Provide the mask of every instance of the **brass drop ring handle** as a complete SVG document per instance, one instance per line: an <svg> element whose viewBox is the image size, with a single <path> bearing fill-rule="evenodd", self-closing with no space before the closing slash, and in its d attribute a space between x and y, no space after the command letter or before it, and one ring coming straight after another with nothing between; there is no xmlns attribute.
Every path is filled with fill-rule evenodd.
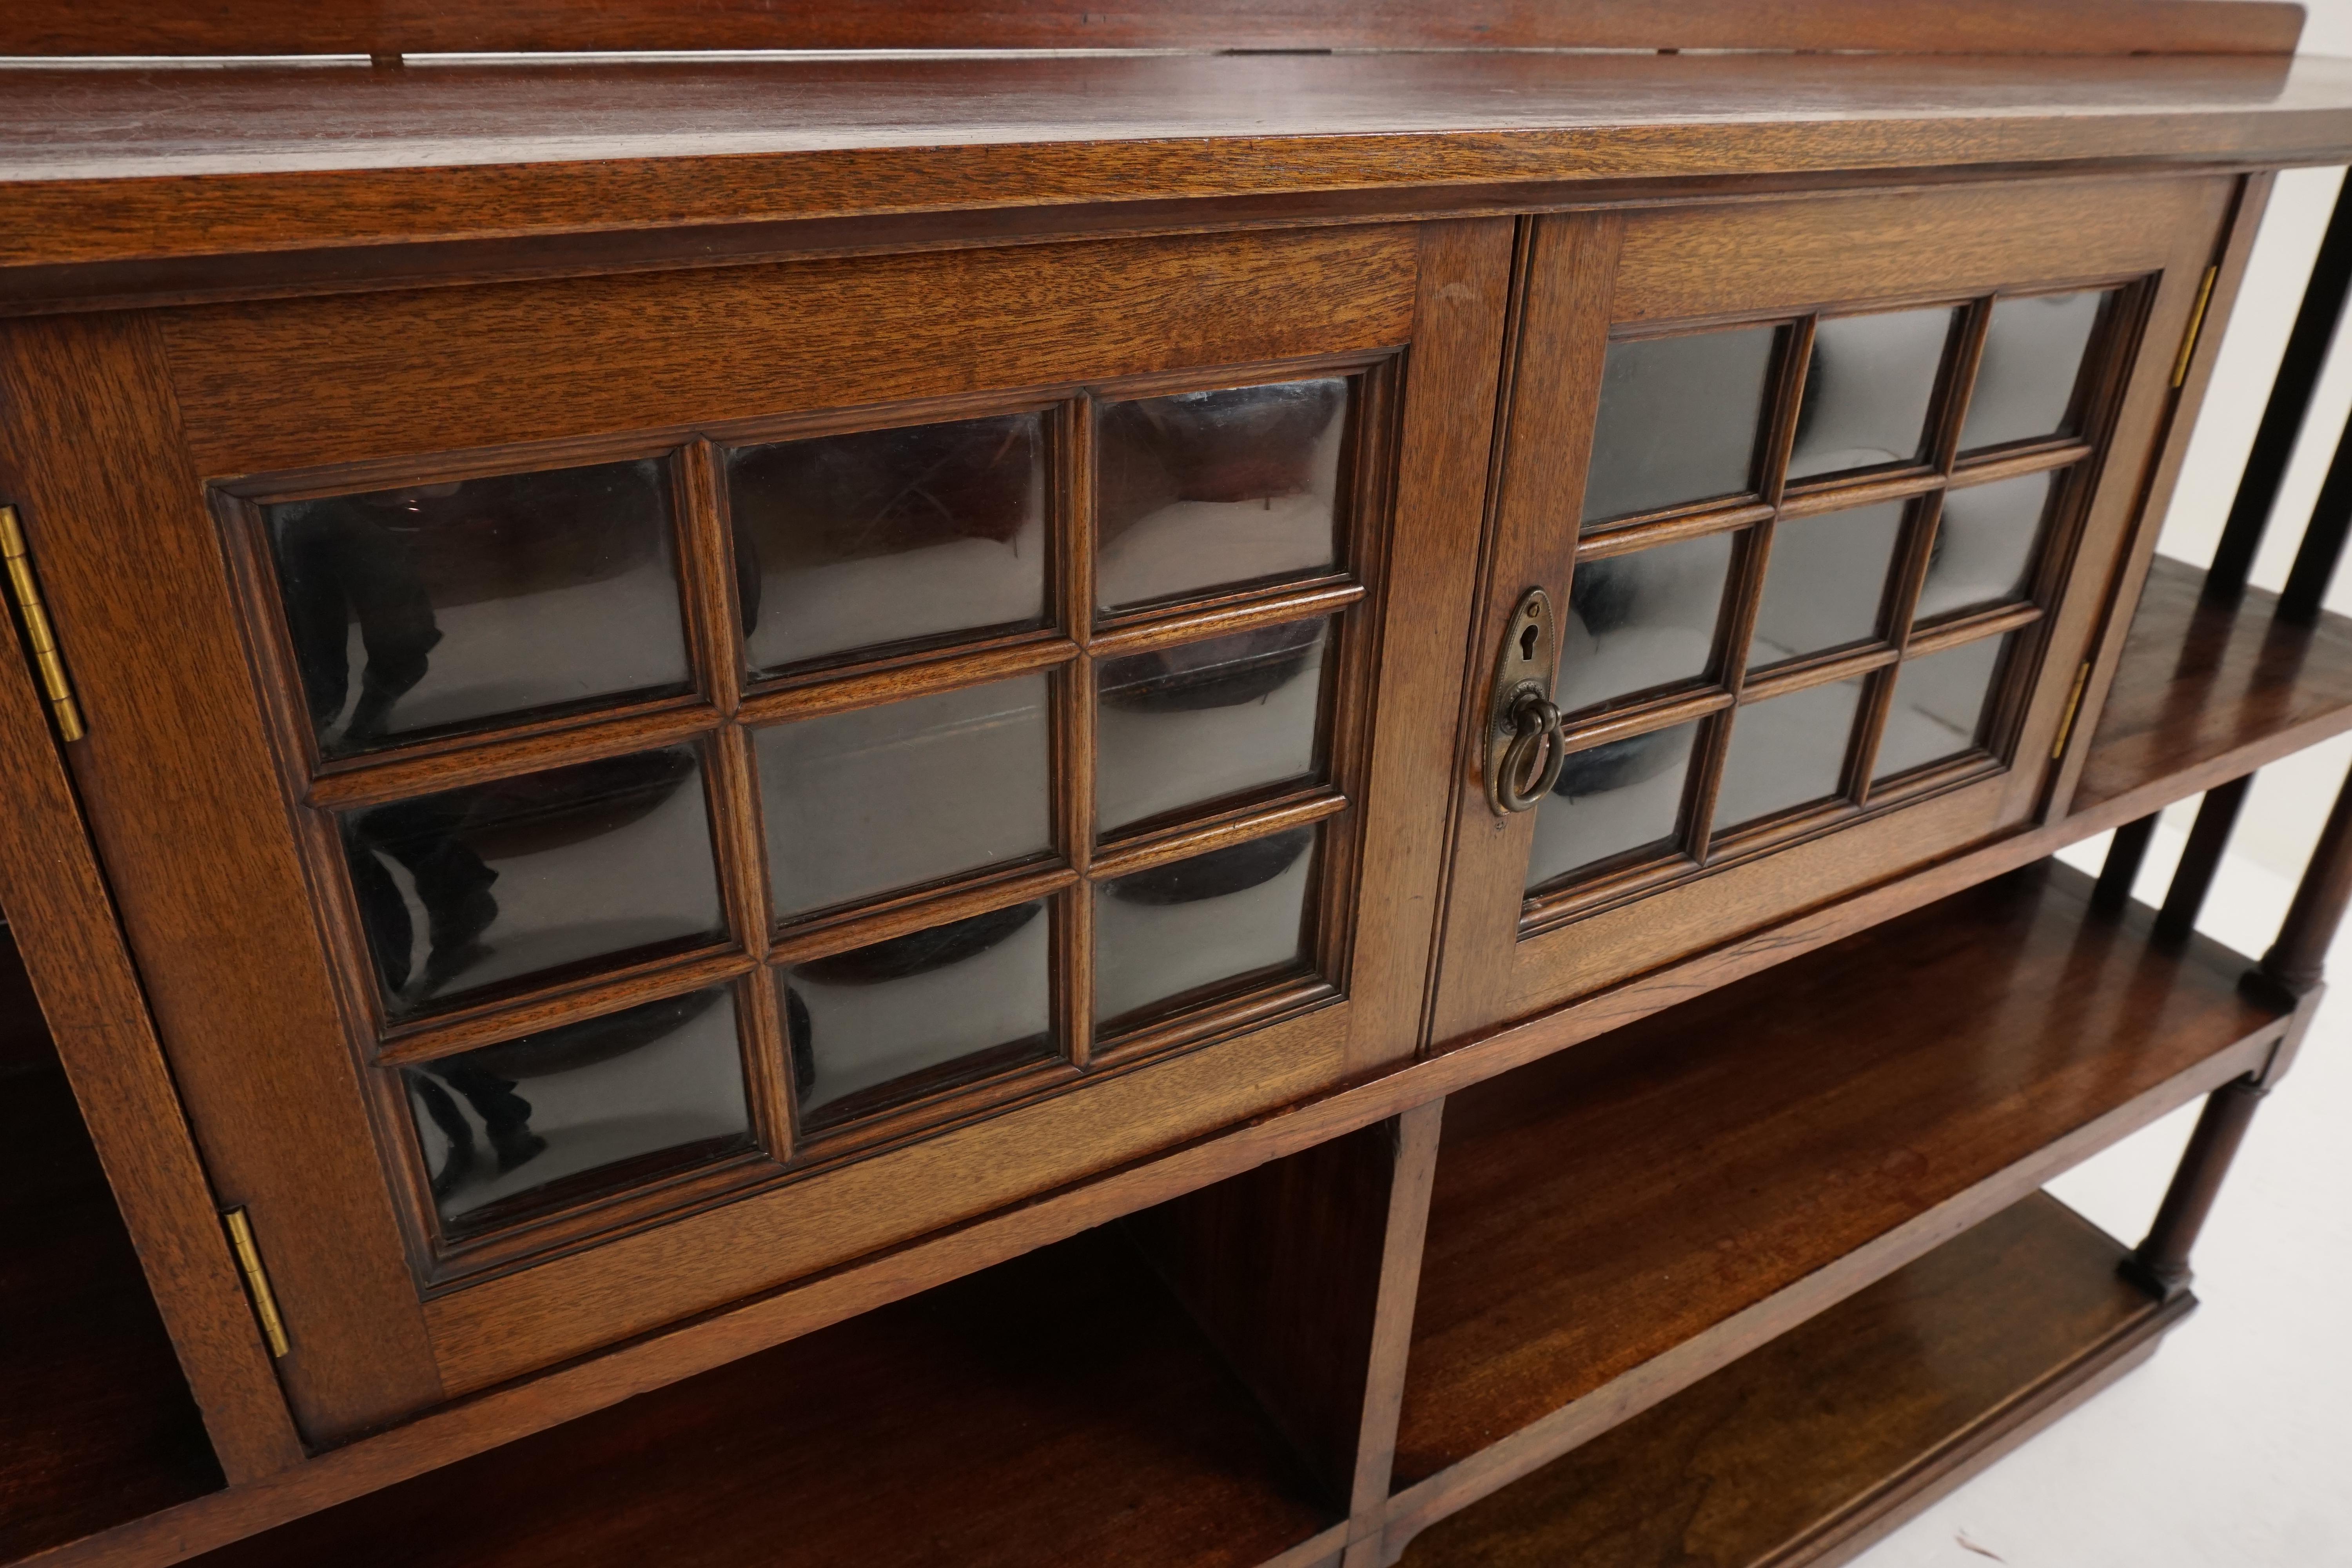
<svg viewBox="0 0 2352 1568"><path fill-rule="evenodd" d="M1507 814L1529 811L1556 785L1565 760L1559 710L1538 691L1530 689L1519 694L1509 714L1514 734L1502 753L1492 785L1496 806Z"/></svg>

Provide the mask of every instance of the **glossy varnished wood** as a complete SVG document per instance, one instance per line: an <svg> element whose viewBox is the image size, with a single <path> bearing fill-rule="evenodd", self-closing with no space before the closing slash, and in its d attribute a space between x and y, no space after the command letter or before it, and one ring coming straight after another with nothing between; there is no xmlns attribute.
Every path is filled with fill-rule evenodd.
<svg viewBox="0 0 2352 1568"><path fill-rule="evenodd" d="M2117 1276L2124 1248L2051 1198L2036 1194L1724 1370L1423 1533L1404 1554L1406 1568L1756 1568L1844 1561L1924 1504L2149 1353L2158 1335L2188 1315L2189 1297L2162 1305Z"/></svg>
<svg viewBox="0 0 2352 1568"><path fill-rule="evenodd" d="M2123 804L2136 816L2231 779L2352 728L2352 621L2329 613L2310 627L2274 622L2275 595L2250 587L2235 604L2209 604L2202 599L2203 573L2168 557L2154 557L2116 678L2097 723L2072 806L2077 813Z"/></svg>
<svg viewBox="0 0 2352 1568"><path fill-rule="evenodd" d="M1397 1456L1399 1527L1390 1541L1702 1374L1741 1349L1884 1275L2088 1152L2263 1060L2287 1020L2238 994L2242 961L2199 939L2185 949L2150 950L2142 919L2092 916L2087 878L2051 865L2007 878L1452 1098L1439 1163Z"/></svg>
<svg viewBox="0 0 2352 1568"><path fill-rule="evenodd" d="M1315 1500L1314 1482L1146 1267L1112 1234L1081 1237L204 1559L208 1568L339 1563L356 1568L519 1568L522 1565L674 1563L712 1568L957 1563L980 1568L1132 1563L1253 1568L1322 1535L1333 1520Z"/></svg>

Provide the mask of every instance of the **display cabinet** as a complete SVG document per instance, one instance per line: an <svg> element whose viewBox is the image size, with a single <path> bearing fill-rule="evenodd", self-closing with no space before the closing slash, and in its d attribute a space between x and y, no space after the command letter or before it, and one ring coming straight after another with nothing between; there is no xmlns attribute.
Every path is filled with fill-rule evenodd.
<svg viewBox="0 0 2352 1568"><path fill-rule="evenodd" d="M2293 1058L2352 879L2352 807L2339 809L2277 948L2254 970L2191 929L2252 770L2352 726L2352 632L2316 609L2346 530L2322 517L2284 606L2242 585L2278 478L2273 432L2210 575L2152 549L2275 168L2352 157L2352 68L2294 58L2294 6L2088 0L2075 5L1517 10L858 8L784 21L747 7L383 12L347 26L258 5L205 18L33 5L0 22L0 499L19 658L0 661L6 1200L19 1219L0 1352L0 1561L51 1564L614 1562L1283 1564L1815 1560L1843 1552L2137 1359L2189 1311L2188 1251L2254 1104ZM2036 1190L2067 1165L2202 1094L2208 1112L2153 1235L2126 1249ZM2345 289L2324 257L2271 419L2291 438ZM2126 896L2157 809L2210 791L2165 909ZM2121 828L2096 885L2049 857Z"/></svg>

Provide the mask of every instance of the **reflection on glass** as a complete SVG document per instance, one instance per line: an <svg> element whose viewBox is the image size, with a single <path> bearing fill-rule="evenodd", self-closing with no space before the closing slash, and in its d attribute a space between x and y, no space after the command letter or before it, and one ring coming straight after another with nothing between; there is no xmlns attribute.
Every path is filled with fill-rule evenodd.
<svg viewBox="0 0 2352 1568"><path fill-rule="evenodd" d="M1899 501L1817 516L1784 519L1776 527L1748 659L1750 668L1878 637L1880 612L1906 504Z"/></svg>
<svg viewBox="0 0 2352 1568"><path fill-rule="evenodd" d="M1947 492L1915 616L1921 620L1955 610L2020 599L2026 595L2043 521L2060 476L2045 472Z"/></svg>
<svg viewBox="0 0 2352 1568"><path fill-rule="evenodd" d="M2076 433L2074 402L2085 352L2113 292L2084 291L2063 295L1999 299L1994 306L1961 437L1960 449L1968 451L2019 440Z"/></svg>
<svg viewBox="0 0 2352 1568"><path fill-rule="evenodd" d="M1865 684L1860 677L1742 706L1734 712L1732 734L1715 811L1716 831L1722 832L1759 817L1839 794L1852 731Z"/></svg>
<svg viewBox="0 0 2352 1568"><path fill-rule="evenodd" d="M1321 619L1289 623L1103 662L1097 670L1097 810L1101 832L1233 793L1309 775L1315 769L1322 662L1330 623Z"/></svg>
<svg viewBox="0 0 2352 1568"><path fill-rule="evenodd" d="M1573 712L1656 687L1699 679L1709 671L1733 547L1733 534L1719 532L1627 554L1580 562L1572 575L1555 700L1564 712Z"/></svg>
<svg viewBox="0 0 2352 1568"><path fill-rule="evenodd" d="M549 1201L639 1182L751 1145L732 992L722 986L646 1005L403 1069L403 1073L434 1194L445 1221L473 1220L472 1229L495 1221L512 1199L537 1193ZM569 1182L564 1194L541 1193L554 1184Z"/></svg>
<svg viewBox="0 0 2352 1568"><path fill-rule="evenodd" d="M1336 498L1351 383L1333 377L1268 385L1190 393L1108 405L1097 425L1097 595L1101 607L1117 608L1205 588L1328 571L1335 563Z"/></svg>
<svg viewBox="0 0 2352 1568"><path fill-rule="evenodd" d="M1193 990L1305 963L1306 901L1311 880L1317 829L1303 826L1099 884L1095 889L1096 1017L1108 1022Z"/></svg>
<svg viewBox="0 0 2352 1568"><path fill-rule="evenodd" d="M1570 753L1553 792L1538 806L1527 882L1530 889L1644 847L1664 846L1676 833L1689 761L1701 725L1694 721Z"/></svg>
<svg viewBox="0 0 2352 1568"><path fill-rule="evenodd" d="M1749 490L1753 483L1753 457L1768 391L1773 352L1781 329L1765 326L1614 343L1608 350L1582 515L1588 522Z"/></svg>
<svg viewBox="0 0 2352 1568"><path fill-rule="evenodd" d="M1893 700L1878 748L1874 776L1882 778L1974 750L2002 658L2013 637L1985 639L1911 659L1899 667Z"/></svg>
<svg viewBox="0 0 2352 1568"><path fill-rule="evenodd" d="M1927 423L1946 348L1959 311L1938 309L1822 320L1818 324L1788 471L1791 479L1875 466L1919 461L1927 454Z"/></svg>
<svg viewBox="0 0 2352 1568"><path fill-rule="evenodd" d="M896 645L969 628L1041 624L1045 615L1045 416L1032 413L823 437L731 450L725 460L747 659L756 674L813 658Z"/></svg>
<svg viewBox="0 0 2352 1568"><path fill-rule="evenodd" d="M686 690L689 679L674 563L667 464L651 459L421 485L272 505L265 509L291 642L321 752L331 758L380 747L413 736L617 696Z"/></svg>
<svg viewBox="0 0 2352 1568"><path fill-rule="evenodd" d="M754 732L775 901L779 915L803 913L1036 853L1050 847L1048 676L1039 674L777 725Z"/></svg>
<svg viewBox="0 0 2352 1568"><path fill-rule="evenodd" d="M982 1076L1005 1065L1050 1056L1048 963L1050 925L1043 900L1000 910L793 966L783 976L793 1070L801 1121L809 1126L837 1122Z"/></svg>
<svg viewBox="0 0 2352 1568"><path fill-rule="evenodd" d="M724 931L699 760L694 747L683 746L571 766L341 813L338 818L357 904L388 1012L395 1016L523 976L659 945L719 937Z"/></svg>

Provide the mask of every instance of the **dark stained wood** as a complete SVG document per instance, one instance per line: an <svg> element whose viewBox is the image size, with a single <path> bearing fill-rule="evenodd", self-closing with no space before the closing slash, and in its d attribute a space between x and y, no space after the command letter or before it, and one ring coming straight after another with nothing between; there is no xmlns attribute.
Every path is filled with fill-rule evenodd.
<svg viewBox="0 0 2352 1568"><path fill-rule="evenodd" d="M2226 1084L2209 1096L2147 1237L2135 1250L2126 1268L2128 1274L2156 1293L2168 1299L2186 1291L2191 1279L2190 1255L2252 1118L2269 1087L2262 1078L2251 1077Z"/></svg>
<svg viewBox="0 0 2352 1568"><path fill-rule="evenodd" d="M0 925L0 1226L9 1239L0 1250L0 1561L9 1561L220 1489L225 1480L73 1097L54 1054L9 929Z"/></svg>
<svg viewBox="0 0 2352 1568"><path fill-rule="evenodd" d="M2093 897L2093 907L2109 913L2121 911L2131 900L2133 890L2158 819L2155 813L2117 826L2101 868Z"/></svg>
<svg viewBox="0 0 2352 1568"><path fill-rule="evenodd" d="M354 14L321 16L278 0L212 14L131 0L94 7L27 0L0 27L0 55L296 55L341 53L396 58L404 53L544 50L1076 48L1593 48L1878 49L1996 53L2284 53L2293 51L2303 20L2299 5L2268 3L2224 5L2207 0L2070 0L2066 3L1918 4L1895 16L1871 0L1812 0L1761 5L1732 0L1682 0L1667 6L1630 0L1583 0L1533 8L1491 0L1444 7L1398 0L1350 5L1326 0L1136 0L1112 10L988 0L859 1L788 13L745 0L634 0L586 9L557 0L530 0L478 10L403 0Z"/></svg>
<svg viewBox="0 0 2352 1568"><path fill-rule="evenodd" d="M2184 1319L2193 1298L2161 1306L2116 1276L2123 1247L2048 1196L2036 1194L1664 1403L1423 1533L1402 1556L1407 1568L1758 1568L1843 1560L2153 1349L2158 1336Z"/></svg>
<svg viewBox="0 0 2352 1568"><path fill-rule="evenodd" d="M2328 614L2309 628L2280 624L2273 616L2276 595L2251 587L2235 606L2200 603L2202 572L2159 555L2151 564L2116 676L2095 731L2071 810L2080 814L2124 801L2139 815L2352 729L2352 620Z"/></svg>
<svg viewBox="0 0 2352 1568"><path fill-rule="evenodd" d="M2214 786L2205 794L2152 929L2158 941L2179 941L2193 930L2225 851L2236 819L2251 785L2252 774Z"/></svg>
<svg viewBox="0 0 2352 1568"><path fill-rule="evenodd" d="M674 1563L699 1568L923 1564L1017 1568L1127 1563L1249 1568L1323 1533L1333 1519L1315 1500L1312 1481L1173 1301L1123 1245L1097 1233L1048 1249L199 1560L209 1568L336 1563L353 1568L498 1568L501 1565Z"/></svg>
<svg viewBox="0 0 2352 1568"><path fill-rule="evenodd" d="M2265 981L2297 997L2312 991L2323 978L2325 961L2352 897L2352 778L2340 790L2281 927L2279 938L2263 955L2260 973Z"/></svg>
<svg viewBox="0 0 2352 1568"><path fill-rule="evenodd" d="M1883 1275L2090 1152L2219 1083L2259 1066L2288 1020L2242 997L2234 982L2243 962L2200 938L2182 950L2150 949L2144 915L2119 921L2089 912L2090 879L2052 864L2001 879L1451 1098L1438 1170L1397 1458L1398 1517L1411 1529L1722 1363L1702 1348L1768 1334Z"/></svg>
<svg viewBox="0 0 2352 1568"><path fill-rule="evenodd" d="M1747 55L1435 54L454 67L391 71L0 72L0 181L15 221L0 242L0 293L30 301L191 285L159 266L173 258L253 257L232 275L198 272L197 288L265 286L281 251L293 277L363 279L432 265L431 259L341 252L403 242L488 245L475 268L576 269L558 239L670 226L668 262L778 242L709 227L1062 206L1555 184L1601 192L1609 181L1761 177L1784 184L1826 174L2130 160L2323 160L2352 141L2352 65L2320 58L2218 58L2082 59ZM120 263L112 279L74 280L47 268ZM965 244L1002 233L991 218L966 226ZM1493 191L1455 205L1495 210Z"/></svg>

